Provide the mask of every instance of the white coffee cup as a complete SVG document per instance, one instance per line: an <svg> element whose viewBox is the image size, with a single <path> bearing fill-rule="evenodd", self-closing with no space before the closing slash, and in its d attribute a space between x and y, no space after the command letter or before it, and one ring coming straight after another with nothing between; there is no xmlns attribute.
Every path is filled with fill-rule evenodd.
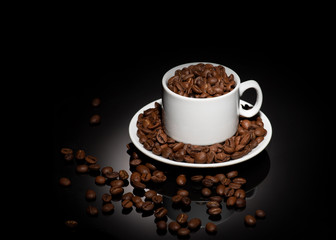
<svg viewBox="0 0 336 240"><path fill-rule="evenodd" d="M174 75L176 70L193 65L199 64L200 62L194 62L180 65L173 68L164 74L162 81L163 91L162 101L163 115L163 122L166 133L175 140L181 142L196 145L209 145L222 142L231 137L236 133L238 127L239 115L246 117L251 117L257 114L261 107L263 98L261 89L258 83L252 79L241 83L240 78L233 70L223 65L227 75L233 74L236 85L234 89L230 92L221 96L210 98L192 98L179 95L170 90L167 85L168 80ZM257 94L254 106L248 110L243 109L240 103L240 96L249 88L255 89ZM222 64L210 63L215 67ZM201 62L207 64L209 62Z"/></svg>

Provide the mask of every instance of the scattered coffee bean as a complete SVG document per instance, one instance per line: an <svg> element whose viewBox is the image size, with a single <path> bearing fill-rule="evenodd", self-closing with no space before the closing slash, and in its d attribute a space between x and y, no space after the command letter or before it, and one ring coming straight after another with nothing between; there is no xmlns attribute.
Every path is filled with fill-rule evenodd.
<svg viewBox="0 0 336 240"><path fill-rule="evenodd" d="M230 172L229 172L226 174L227 178L234 178L238 176L238 171L232 171Z"/></svg>
<svg viewBox="0 0 336 240"><path fill-rule="evenodd" d="M87 214L91 216L95 216L98 215L98 209L96 207L89 205L91 206L88 206L86 210Z"/></svg>
<svg viewBox="0 0 336 240"><path fill-rule="evenodd" d="M198 229L201 225L201 220L198 218L193 218L189 220L188 224L188 228L192 230Z"/></svg>
<svg viewBox="0 0 336 240"><path fill-rule="evenodd" d="M102 212L105 213L110 213L114 210L114 206L113 204L109 202L110 203L105 203L102 207Z"/></svg>
<svg viewBox="0 0 336 240"><path fill-rule="evenodd" d="M256 217L261 218L265 218L266 216L266 212L264 210L258 209L257 211L256 209L255 215Z"/></svg>
<svg viewBox="0 0 336 240"><path fill-rule="evenodd" d="M244 223L245 221L246 225L251 226L255 226L256 224L256 219L251 215L246 215L244 219Z"/></svg>
<svg viewBox="0 0 336 240"><path fill-rule="evenodd" d="M187 223L188 219L188 215L184 213L182 213L178 215L176 219L176 222L180 224L181 225L185 225L183 224Z"/></svg>
<svg viewBox="0 0 336 240"><path fill-rule="evenodd" d="M229 197L226 201L226 205L229 207L231 207L235 205L236 203L237 198L234 196Z"/></svg>
<svg viewBox="0 0 336 240"><path fill-rule="evenodd" d="M85 198L88 200L95 200L96 198L96 192L94 190L90 189L88 189L85 194Z"/></svg>
<svg viewBox="0 0 336 240"><path fill-rule="evenodd" d="M123 208L128 209L132 207L133 206L133 202L130 200L126 199L121 202L123 203L121 203Z"/></svg>
<svg viewBox="0 0 336 240"><path fill-rule="evenodd" d="M157 229L161 230L162 231L166 230L167 229L167 225L166 221L162 220L161 220L156 223Z"/></svg>
<svg viewBox="0 0 336 240"><path fill-rule="evenodd" d="M191 181L196 182L201 182L203 180L203 176L201 175L195 175L191 177Z"/></svg>
<svg viewBox="0 0 336 240"><path fill-rule="evenodd" d="M60 152L65 155L69 154L73 154L73 150L70 148L61 148L61 151Z"/></svg>
<svg viewBox="0 0 336 240"><path fill-rule="evenodd" d="M236 207L240 208L244 208L246 205L246 200L242 198L238 198L237 200L236 198Z"/></svg>
<svg viewBox="0 0 336 240"><path fill-rule="evenodd" d="M97 176L95 179L95 183L101 185L105 184L106 180L105 177L101 176Z"/></svg>
<svg viewBox="0 0 336 240"><path fill-rule="evenodd" d="M208 188L202 188L201 193L204 197L209 197L211 194L212 193L210 189Z"/></svg>
<svg viewBox="0 0 336 240"><path fill-rule="evenodd" d="M214 216L221 214L222 210L221 208L217 207L212 207L214 208L209 208L208 211L209 215Z"/></svg>
<svg viewBox="0 0 336 240"><path fill-rule="evenodd" d="M187 180L185 175L184 174L180 174L176 179L176 181L177 185L182 186L184 186L186 184Z"/></svg>
<svg viewBox="0 0 336 240"><path fill-rule="evenodd" d="M156 195L152 197L152 202L156 204L161 204L163 200L163 197L160 195Z"/></svg>
<svg viewBox="0 0 336 240"><path fill-rule="evenodd" d="M189 196L189 192L187 190L181 189L177 191L177 194L182 196L185 197Z"/></svg>
<svg viewBox="0 0 336 240"><path fill-rule="evenodd" d="M88 155L85 157L85 161L89 164L94 164L99 160L95 157L90 155Z"/></svg>
<svg viewBox="0 0 336 240"><path fill-rule="evenodd" d="M129 176L127 172L128 171L122 170L120 170L119 173L119 179L122 180L127 180Z"/></svg>
<svg viewBox="0 0 336 240"><path fill-rule="evenodd" d="M177 231L177 235L181 237L184 237L189 235L190 234L190 230L187 228L181 228Z"/></svg>
<svg viewBox="0 0 336 240"><path fill-rule="evenodd" d="M133 193L129 192L126 192L128 193L123 194L121 200L131 200L131 202L133 197L134 197Z"/></svg>
<svg viewBox="0 0 336 240"><path fill-rule="evenodd" d="M114 180L110 182L111 187L123 187L124 185L124 181L117 179L118 180Z"/></svg>
<svg viewBox="0 0 336 240"><path fill-rule="evenodd" d="M85 164L81 164L76 166L76 171L79 173L87 173L89 169L89 167Z"/></svg>
<svg viewBox="0 0 336 240"><path fill-rule="evenodd" d="M92 165L88 165L90 166L88 167L90 171L99 171L100 167L100 165L98 164L90 164Z"/></svg>
<svg viewBox="0 0 336 240"><path fill-rule="evenodd" d="M168 226L169 230L173 232L177 232L181 227L182 226L178 223L174 221L173 221L169 223Z"/></svg>
<svg viewBox="0 0 336 240"><path fill-rule="evenodd" d="M112 196L110 194L106 193L105 192L102 196L102 198L103 202L107 203L111 201L112 200Z"/></svg>
<svg viewBox="0 0 336 240"><path fill-rule="evenodd" d="M69 178L63 177L59 179L59 184L62 186L67 187L71 185L71 180Z"/></svg>
<svg viewBox="0 0 336 240"><path fill-rule="evenodd" d="M185 196L186 197L182 197L181 202L184 206L189 206L191 203L191 199L189 197Z"/></svg>
<svg viewBox="0 0 336 240"><path fill-rule="evenodd" d="M217 227L214 223L210 222L208 222L205 227L206 231L211 234L215 233L216 231L217 233Z"/></svg>
<svg viewBox="0 0 336 240"><path fill-rule="evenodd" d="M99 114L95 114L91 116L89 120L89 123L92 125L96 125L101 123L101 116Z"/></svg>
<svg viewBox="0 0 336 240"><path fill-rule="evenodd" d="M154 190L148 190L145 194L145 198L151 200L152 200L152 199L156 194L157 196L157 192Z"/></svg>
<svg viewBox="0 0 336 240"><path fill-rule="evenodd" d="M103 167L101 170L102 175L106 177L107 177L107 175L111 174L113 172L113 168L109 166L105 166L107 167Z"/></svg>
<svg viewBox="0 0 336 240"><path fill-rule="evenodd" d="M145 211L152 211L154 208L154 203L149 201L145 201L142 206L142 210Z"/></svg>
<svg viewBox="0 0 336 240"><path fill-rule="evenodd" d="M75 220L66 220L65 222L65 226L68 228L73 229L77 227L78 227L78 222Z"/></svg>
<svg viewBox="0 0 336 240"><path fill-rule="evenodd" d="M166 216L168 212L168 211L165 207L161 207L157 209L156 209L154 213L154 216L157 218L162 218Z"/></svg>
<svg viewBox="0 0 336 240"><path fill-rule="evenodd" d="M124 191L125 190L121 187L111 187L110 190L111 195L119 195L123 193Z"/></svg>
<svg viewBox="0 0 336 240"><path fill-rule="evenodd" d="M76 158L79 160L83 160L85 157L85 151L80 149L80 151L79 149L76 153Z"/></svg>
<svg viewBox="0 0 336 240"><path fill-rule="evenodd" d="M95 98L93 98L91 104L93 107L97 107L100 106L101 103L101 99L97 97Z"/></svg>

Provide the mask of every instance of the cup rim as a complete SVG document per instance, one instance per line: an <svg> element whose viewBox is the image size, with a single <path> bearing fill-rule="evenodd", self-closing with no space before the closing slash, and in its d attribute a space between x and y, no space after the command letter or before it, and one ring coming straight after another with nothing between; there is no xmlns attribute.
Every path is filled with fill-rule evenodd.
<svg viewBox="0 0 336 240"><path fill-rule="evenodd" d="M240 83L240 78L238 74L230 68L222 64L215 63L209 62L193 62L189 63L181 64L172 68L166 72L163 76L162 81L162 85L165 91L172 96L175 97L188 101L213 101L228 97L235 93L235 91L238 91ZM234 75L234 79L236 83L236 85L234 89L228 93L217 97L207 98L197 98L182 96L178 94L175 93L168 88L167 83L170 77L168 79L168 74L173 71L174 72L179 69L190 66L191 65L196 65L200 63L207 64L211 64L215 66L221 65L222 66L227 70L231 71Z"/></svg>

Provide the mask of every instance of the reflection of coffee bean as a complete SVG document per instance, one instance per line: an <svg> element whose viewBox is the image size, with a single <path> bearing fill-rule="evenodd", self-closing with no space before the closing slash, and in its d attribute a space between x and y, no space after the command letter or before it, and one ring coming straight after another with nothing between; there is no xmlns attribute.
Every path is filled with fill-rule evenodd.
<svg viewBox="0 0 336 240"><path fill-rule="evenodd" d="M105 213L111 213L114 209L114 205L111 203L105 203L102 207L102 212Z"/></svg>
<svg viewBox="0 0 336 240"><path fill-rule="evenodd" d="M59 184L62 186L67 187L71 185L71 180L69 178L63 177L59 179Z"/></svg>
<svg viewBox="0 0 336 240"><path fill-rule="evenodd" d="M96 198L96 192L94 190L90 189L88 189L85 194L86 199L89 200L95 200Z"/></svg>
<svg viewBox="0 0 336 240"><path fill-rule="evenodd" d="M255 215L256 217L261 218L265 218L266 216L266 212L264 210L258 209L257 211L256 209Z"/></svg>
<svg viewBox="0 0 336 240"><path fill-rule="evenodd" d="M98 215L98 209L95 207L90 205L90 206L87 207L86 211L90 216L94 216Z"/></svg>
<svg viewBox="0 0 336 240"><path fill-rule="evenodd" d="M91 125L95 125L100 124L101 120L101 116L99 114L95 114L91 116L89 120L89 122Z"/></svg>
<svg viewBox="0 0 336 240"><path fill-rule="evenodd" d="M65 223L66 227L71 228L69 229L73 229L77 227L78 226L78 222L74 220L66 220Z"/></svg>

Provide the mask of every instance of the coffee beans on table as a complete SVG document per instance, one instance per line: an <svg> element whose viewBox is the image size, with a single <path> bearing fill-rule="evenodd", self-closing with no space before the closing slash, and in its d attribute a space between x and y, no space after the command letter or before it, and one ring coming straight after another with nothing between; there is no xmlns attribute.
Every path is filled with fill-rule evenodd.
<svg viewBox="0 0 336 240"><path fill-rule="evenodd" d="M217 232L217 227L214 223L210 222L208 222L205 227L205 228L207 232L212 234L216 232Z"/></svg>
<svg viewBox="0 0 336 240"><path fill-rule="evenodd" d="M63 177L59 179L59 184L62 186L67 187L71 185L71 180L69 178Z"/></svg>
<svg viewBox="0 0 336 240"><path fill-rule="evenodd" d="M256 221L255 217L254 217L251 215L246 215L244 219L245 224L249 226L254 226L256 225Z"/></svg>
<svg viewBox="0 0 336 240"><path fill-rule="evenodd" d="M150 108L139 114L137 122L137 135L141 144L143 144L144 148L152 153L174 161L201 164L220 163L240 158L252 151L259 143L263 141L264 137L267 133L261 118L258 116L248 119L240 117L239 125L236 133L231 137L223 142L205 146L186 144L174 140L165 133L162 118L162 110L161 105L156 102L154 108ZM142 173L142 166L137 164L137 167L141 166L138 171ZM191 181L202 181L196 177ZM227 178L234 178L234 172Z"/></svg>

